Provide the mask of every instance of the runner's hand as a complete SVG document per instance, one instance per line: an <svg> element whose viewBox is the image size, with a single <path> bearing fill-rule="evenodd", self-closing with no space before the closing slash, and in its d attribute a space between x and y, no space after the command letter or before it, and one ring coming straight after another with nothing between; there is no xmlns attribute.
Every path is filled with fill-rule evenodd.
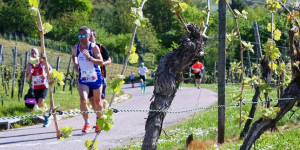
<svg viewBox="0 0 300 150"><path fill-rule="evenodd" d="M78 64L74 64L75 71L79 74Z"/></svg>
<svg viewBox="0 0 300 150"><path fill-rule="evenodd" d="M82 51L87 60L89 60L90 56L91 57L88 50L85 49Z"/></svg>
<svg viewBox="0 0 300 150"><path fill-rule="evenodd" d="M30 74L33 74L34 70L35 69L31 69L30 72Z"/></svg>

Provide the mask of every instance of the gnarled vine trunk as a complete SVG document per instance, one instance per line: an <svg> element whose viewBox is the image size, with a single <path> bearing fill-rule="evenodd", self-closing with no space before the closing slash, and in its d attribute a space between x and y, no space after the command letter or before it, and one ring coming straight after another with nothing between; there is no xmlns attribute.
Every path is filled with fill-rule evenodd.
<svg viewBox="0 0 300 150"><path fill-rule="evenodd" d="M177 81L182 77L182 73L187 69L200 58L200 52L204 52L205 43L208 39L205 35L201 34L200 29L193 24L188 23L187 27L190 32L191 33L183 37L183 43L176 49L172 51L167 53L160 61L157 70L155 74L154 89L153 93L155 98L150 105L150 110L168 110L171 105L177 91L177 87L178 85ZM163 123L166 113L164 112L150 112L147 119L145 127L146 131L142 147L143 150L151 150L158 149L156 145L158 140L161 133Z"/></svg>
<svg viewBox="0 0 300 150"><path fill-rule="evenodd" d="M265 119L261 118L254 122L250 130L241 147L239 148L242 150L250 150L253 144L261 135L263 133L267 130L271 128L275 128L276 124L286 113L292 109L296 102L300 103L300 72L299 65L295 62L300 60L300 52L299 47L295 46L300 44L299 43L299 39L297 42L294 42L294 36L295 34L298 30L298 28L291 26L290 30L288 31L289 35L290 51L291 56L291 60L293 79L286 89L284 91L282 98L292 98L292 100L279 100L279 102L275 106L280 108L280 110L277 114L277 116L273 119ZM296 51L294 51L294 48L296 48Z"/></svg>
<svg viewBox="0 0 300 150"><path fill-rule="evenodd" d="M250 125L252 121L252 118L254 118L255 113L259 96L261 92L260 91L259 87L255 87L255 93L252 99L252 101L253 103L250 111L248 117L251 118L251 119L247 119L243 129L241 133L240 134L240 139L244 138L247 134L249 130L250 126ZM266 57L260 60L261 68L262 79L268 83L270 83L269 74L270 76L271 69L269 65L269 59Z"/></svg>

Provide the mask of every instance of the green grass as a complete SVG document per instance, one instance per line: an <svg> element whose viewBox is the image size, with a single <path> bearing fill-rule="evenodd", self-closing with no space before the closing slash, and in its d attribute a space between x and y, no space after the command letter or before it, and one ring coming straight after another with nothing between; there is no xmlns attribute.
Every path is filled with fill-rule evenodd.
<svg viewBox="0 0 300 150"><path fill-rule="evenodd" d="M157 145L158 150L173 149L184 149L186 140L190 133L189 131L191 123L192 124L191 129L194 136L194 141L197 141L201 145L205 145L205 149L215 149L213 145L216 143L217 139L218 113L218 109L209 109L201 112L196 113L193 123L192 122L192 118L188 118L184 120L177 124L167 128L166 130L170 138L163 133L162 133ZM299 149L299 138L300 116L300 111L298 111L291 117L293 118L289 119L292 113L288 112L277 124L277 127L284 126L295 126L295 129L287 129L284 131L267 134L258 140L256 144L260 144L260 149L277 149L277 147L281 147L279 149ZM239 114L239 106L234 108L226 108L225 136L226 142L224 146L219 148L226 149L239 149L239 147L243 141L237 140L242 129L239 126L238 120L235 116ZM239 102L230 100L230 94L240 89L240 85L227 85L226 88L226 104L236 104ZM136 150L141 149L142 138L136 142L132 142L125 146L117 149L129 149ZM249 87L245 87L245 101L251 101L252 96L255 92ZM202 84L201 87L210 89L217 92L217 84ZM262 116L261 110L263 109L263 105L259 104L256 112L254 120L256 120ZM243 111L250 111L251 105L243 105ZM271 98L275 98L277 93L273 92L271 94ZM194 87L194 84L185 84L185 86ZM276 104L276 102L272 102L272 105ZM267 141L269 141L265 144L262 144ZM264 97L261 95L262 99ZM244 124L243 122L242 128Z"/></svg>

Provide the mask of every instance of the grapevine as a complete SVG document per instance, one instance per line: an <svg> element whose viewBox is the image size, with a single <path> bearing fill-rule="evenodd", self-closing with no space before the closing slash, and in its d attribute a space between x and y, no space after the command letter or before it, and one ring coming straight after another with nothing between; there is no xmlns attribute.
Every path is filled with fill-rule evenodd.
<svg viewBox="0 0 300 150"><path fill-rule="evenodd" d="M109 131L114 123L113 120L113 112L112 108L106 108L104 112L102 113L101 117L97 119L97 124L99 128L105 131Z"/></svg>
<svg viewBox="0 0 300 150"><path fill-rule="evenodd" d="M74 127L73 126L69 127L64 127L66 126L62 127L61 128L61 135L60 140L63 141L67 138L71 137L72 135L70 134L74 131Z"/></svg>

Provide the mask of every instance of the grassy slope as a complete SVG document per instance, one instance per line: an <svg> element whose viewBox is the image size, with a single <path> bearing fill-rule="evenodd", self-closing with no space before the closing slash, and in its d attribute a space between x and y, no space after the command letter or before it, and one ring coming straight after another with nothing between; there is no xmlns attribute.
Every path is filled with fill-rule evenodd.
<svg viewBox="0 0 300 150"><path fill-rule="evenodd" d="M1 83L0 85L0 96L4 96L4 106L2 106L0 101L0 117L9 116L16 116L23 115L31 113L31 110L27 109L24 104L24 100L22 98L19 103L17 96L17 83L15 86L15 93L13 98L10 97L12 80L10 83L10 88L8 92L9 95L6 95ZM67 85L65 91L62 90L62 87L58 87L57 91L54 95L55 104L61 106L59 110L67 110L76 108L79 109L79 96L76 87L73 88L73 95L69 90L69 85ZM59 52L52 49L46 49L47 57L49 62L53 68L55 68L57 56L60 56L61 60L60 67L62 72L66 73L67 65L68 65L69 57L72 55ZM0 42L4 47L4 65L12 65L12 53L11 49L16 46L16 42L10 42L6 40L0 38ZM120 74L123 66L122 64L112 64L107 67L107 74L108 80ZM17 64L20 64L20 58L22 55L24 62L25 52L30 50L34 46L22 42L18 42L17 47L19 56ZM131 70L137 74L137 67L128 66L125 73L126 77L128 77ZM106 89L108 94L106 100L110 100L112 96L112 92L110 89ZM27 83L24 91L24 95L27 93L28 85ZM49 106L49 95L46 100L46 102ZM39 47L36 48L40 49Z"/></svg>
<svg viewBox="0 0 300 150"><path fill-rule="evenodd" d="M190 134L189 130L191 123L192 125L192 132L195 140L194 149L215 149L214 144L217 140L217 133L218 109L209 109L204 111L203 111L196 114L193 123L191 118L184 120L180 123L166 129L167 132L170 137L166 136L163 132L160 138L158 144L158 150L171 149L184 149L186 140L189 134ZM300 145L299 141L300 115L300 111L297 111L290 120L291 112L287 113L285 117L276 125L279 126L280 132L272 133L267 133L257 141L257 145L258 149L278 149L299 149ZM226 141L225 145L218 147L221 149L239 149L240 144L244 141L241 140L237 140L242 129L243 128L239 128L239 123L235 116L239 114L239 107L233 108L226 108L225 137ZM237 104L237 102L232 102L230 99L230 95L235 91L239 90L238 84L233 86L226 86L226 104ZM137 142L133 142L126 146L121 148L115 148L118 149L140 149L141 143L141 139ZM250 102L252 97L251 95L255 92L251 88L247 87L245 91L246 96L245 99ZM217 92L217 85L213 84L206 84L201 86ZM261 111L263 107L262 105L258 105L257 112L254 119L255 120L262 116ZM242 106L244 111L250 111L251 105ZM274 91L270 96L274 98L276 93ZM193 86L191 83L187 86ZM276 104L273 101L272 104ZM285 126L284 130L282 127ZM243 122L242 126L245 124Z"/></svg>

